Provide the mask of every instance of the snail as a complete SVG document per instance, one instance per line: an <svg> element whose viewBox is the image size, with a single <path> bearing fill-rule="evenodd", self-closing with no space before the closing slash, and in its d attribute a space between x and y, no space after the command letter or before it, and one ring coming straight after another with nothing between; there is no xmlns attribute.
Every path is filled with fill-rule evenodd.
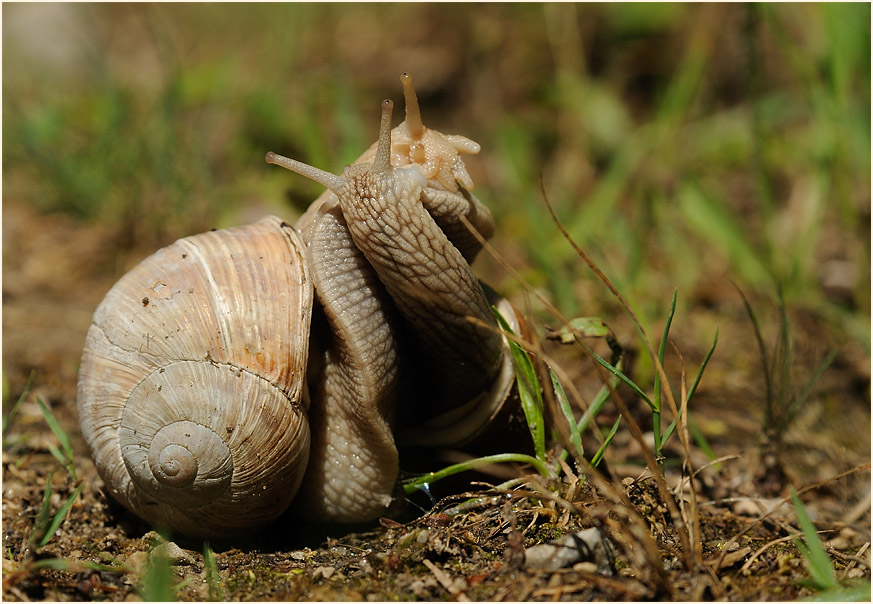
<svg viewBox="0 0 873 604"><path fill-rule="evenodd" d="M402 74L407 119L391 130L392 101L383 101L378 142L338 176L270 152L265 159L321 183L327 189L292 226L273 215L251 224L184 237L142 261L113 286L97 309L88 332L80 368L77 403L83 436L109 493L149 523L193 536L226 536L254 530L276 519L290 506L304 518L330 522L360 522L378 518L391 502L399 470L398 439L420 445L454 445L470 439L494 418L512 391L513 371L506 343L491 313L493 304L517 327L519 320L509 305L476 279L470 266L481 245L458 217L463 215L486 238L493 230L493 216L469 191L474 187L460 154L479 152L479 145L462 136L444 135L422 124L411 76Z"/></svg>

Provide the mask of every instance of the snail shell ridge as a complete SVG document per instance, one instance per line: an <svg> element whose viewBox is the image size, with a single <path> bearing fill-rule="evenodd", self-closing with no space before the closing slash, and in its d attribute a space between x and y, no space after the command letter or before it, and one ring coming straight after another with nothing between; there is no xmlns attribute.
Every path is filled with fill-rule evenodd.
<svg viewBox="0 0 873 604"><path fill-rule="evenodd" d="M251 225L214 231L181 239L148 257L118 281L98 308L87 336L78 385L78 406L81 428L99 473L114 497L153 525L168 527L186 534L207 536L239 533L273 520L290 504L302 480L309 454L308 400L305 378L313 293L302 245L293 228L271 216Z"/></svg>

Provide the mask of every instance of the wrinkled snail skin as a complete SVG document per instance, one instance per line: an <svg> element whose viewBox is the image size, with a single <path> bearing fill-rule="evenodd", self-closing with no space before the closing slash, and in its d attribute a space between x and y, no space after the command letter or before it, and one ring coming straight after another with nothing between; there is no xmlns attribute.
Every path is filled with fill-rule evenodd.
<svg viewBox="0 0 873 604"><path fill-rule="evenodd" d="M390 163L392 102L384 103L378 148L373 163L350 165L340 178L282 157L283 164L327 185L335 197L325 197L296 225L306 241L317 295L340 350L329 349L320 375L309 374L313 393L313 438L310 467L297 505L318 519L351 522L374 518L390 504L398 468L397 453L390 427L391 401L397 380L398 321L394 314L395 307L425 344L419 349L433 354L424 364L443 379L442 398L466 402L490 386L502 359L502 338L495 332L470 323L468 315L493 324L488 302L469 265L420 203L428 182L416 165L395 169Z"/></svg>
<svg viewBox="0 0 873 604"><path fill-rule="evenodd" d="M422 350L432 355L430 366L441 377L444 399L465 402L482 392L492 383L502 358L502 342L484 292L468 263L420 202L428 182L417 166L394 168L389 164L391 101L383 104L383 126L380 147L373 164L351 166L345 170L345 185L335 191L354 242L376 271L397 308L414 328L414 333L424 344Z"/></svg>
<svg viewBox="0 0 873 604"><path fill-rule="evenodd" d="M305 366L309 339L288 335L309 333L312 289L296 232L273 216L252 225L211 232L182 239L147 258L117 282L97 309L86 339L78 387L78 409L82 431L99 472L112 495L150 523L194 535L232 534L272 520L289 504L301 482L308 455L309 428L306 419Z"/></svg>
<svg viewBox="0 0 873 604"><path fill-rule="evenodd" d="M277 518L291 504L302 519L357 523L379 517L391 502L399 469L397 440L444 446L465 442L489 423L508 397L514 380L506 342L499 334L489 306L496 303L513 326L517 326L514 310L477 281L469 265L482 246L460 219L462 215L486 238L495 228L491 214L470 192L473 184L460 155L479 152L477 143L423 126L410 76L403 75L407 120L391 130L391 101L383 103L379 141L340 176L268 152L267 159L323 184L327 188L292 228L277 218L185 238L153 254L120 279L98 308L88 334L80 370L78 400L80 423L97 468L112 495L151 524L195 536L225 536L252 530Z"/></svg>
<svg viewBox="0 0 873 604"><path fill-rule="evenodd" d="M306 229L307 255L319 301L315 311L309 377L313 403L310 424L313 437L309 467L296 505L300 516L322 521L355 522L376 517L388 506L399 469L398 456L392 433L392 421L398 376L398 326L386 295L372 268L351 241L339 207L334 204L325 204Z"/></svg>

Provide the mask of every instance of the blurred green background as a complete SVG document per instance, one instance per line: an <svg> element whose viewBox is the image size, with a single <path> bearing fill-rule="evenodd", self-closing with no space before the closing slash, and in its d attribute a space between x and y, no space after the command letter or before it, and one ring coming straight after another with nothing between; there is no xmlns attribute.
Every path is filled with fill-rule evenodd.
<svg viewBox="0 0 873 604"><path fill-rule="evenodd" d="M3 200L107 225L118 249L155 249L182 235L256 219L267 211L293 219L318 193L318 186L263 162L270 149L337 173L377 137L379 99L401 99L399 73L410 70L417 85L425 123L444 132L464 134L482 144L482 154L467 161L481 199L494 211L499 225L494 244L509 263L567 314L620 315L606 291L558 234L543 203L544 192L569 231L625 293L647 324L660 325L675 287L680 291L680 311L720 308L735 316L741 306L731 281L750 293L773 297L780 286L790 307L805 309L869 354L870 260L870 4L613 4L7 4L3 6ZM522 288L492 260L483 256L477 270L498 289L518 297ZM712 331L707 327L700 346L708 346Z"/></svg>

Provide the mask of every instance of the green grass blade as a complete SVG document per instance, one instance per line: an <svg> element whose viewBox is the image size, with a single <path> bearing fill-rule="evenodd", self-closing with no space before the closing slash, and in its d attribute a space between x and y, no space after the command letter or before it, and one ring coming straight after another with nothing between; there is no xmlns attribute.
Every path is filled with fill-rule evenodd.
<svg viewBox="0 0 873 604"><path fill-rule="evenodd" d="M618 378L634 391L637 395L641 397L652 410L656 412L656 408L652 400L628 377L615 367L598 355L592 352L591 354L594 359L611 373Z"/></svg>
<svg viewBox="0 0 873 604"><path fill-rule="evenodd" d="M676 420L672 420L664 432L662 438L661 446L664 447L671 437L675 430L677 425Z"/></svg>
<svg viewBox="0 0 873 604"><path fill-rule="evenodd" d="M204 565L204 569L205 573L209 599L211 601L224 601L225 599L215 558L214 553L208 541L204 541L203 547Z"/></svg>
<svg viewBox="0 0 873 604"><path fill-rule="evenodd" d="M715 460L716 456L708 440L701 429L699 427L693 420L693 416L689 413L689 430L693 439L698 446L707 456L711 460ZM715 470L719 470L722 466L717 463L712 466Z"/></svg>
<svg viewBox="0 0 873 604"><path fill-rule="evenodd" d="M842 586L821 591L806 601L815 602L871 602L871 584L869 580L865 580L857 584Z"/></svg>
<svg viewBox="0 0 873 604"><path fill-rule="evenodd" d="M678 295L678 289L674 289L673 295L668 315L665 324L658 351L658 359L663 367L666 348L670 330L676 307ZM662 385L659 373L655 372L654 384L653 401L655 405L654 411L660 412L661 408L661 389Z"/></svg>
<svg viewBox="0 0 873 604"><path fill-rule="evenodd" d="M695 379L688 390L686 398L686 403L690 401L692 396L696 390L699 383L702 377L706 367L715 351L718 340L719 331L716 329L715 337L711 346L704 358L699 369Z"/></svg>
<svg viewBox="0 0 873 604"><path fill-rule="evenodd" d="M37 402L41 409L46 421L60 443L63 450L63 455L59 457L56 453L52 452L59 460L61 464L67 467L74 481L77 480L76 476L73 451L69 436L61 427L51 411L40 398L37 398Z"/></svg>
<svg viewBox="0 0 873 604"><path fill-rule="evenodd" d="M4 415L2 421L2 436L5 436L7 429L30 390L36 372L32 370L21 394L8 414Z"/></svg>
<svg viewBox="0 0 873 604"><path fill-rule="evenodd" d="M97 549L92 543L86 542L85 545L90 552L105 561L110 563L105 567L119 571L131 573L135 571L130 566L122 562L117 558L103 551Z"/></svg>
<svg viewBox="0 0 873 604"><path fill-rule="evenodd" d="M755 337L759 349L759 353L761 360L761 364L764 374L766 392L767 410L771 407L774 396L773 391L774 388L771 374L769 368L769 363L768 354L757 317L743 291L735 285L743 301L744 306L752 324Z"/></svg>
<svg viewBox="0 0 873 604"><path fill-rule="evenodd" d="M608 400L611 394L610 389L614 389L617 385L619 380L616 376L609 378L609 384L602 387L592 401L587 411L583 414L578 423L578 428L580 433L585 431L591 423L598 415Z"/></svg>
<svg viewBox="0 0 873 604"><path fill-rule="evenodd" d="M47 528L50 522L51 505L50 501L52 493L52 480L53 474L51 471L46 478L46 485L43 499L40 510L34 522L34 524L29 541L34 544L43 539L47 532Z"/></svg>
<svg viewBox="0 0 873 604"><path fill-rule="evenodd" d="M688 391L686 397L686 404L690 401L691 397L696 390L707 366L716 347L718 339L718 330L716 330L714 341L704 358L694 381ZM691 423L691 419L689 416L689 426L691 430L692 436L697 443L711 459L715 458L714 454L708 442L702 432ZM667 443L674 432L676 427L676 422L674 419L664 432L661 438L659 453Z"/></svg>
<svg viewBox="0 0 873 604"><path fill-rule="evenodd" d="M47 444L46 446L53 457L59 462L62 467L66 467L68 462L65 455L61 451L60 449L52 444Z"/></svg>
<svg viewBox="0 0 873 604"><path fill-rule="evenodd" d="M799 525L804 535L805 543L795 537L794 542L807 562L807 566L812 577L819 589L829 589L838 587L835 571L832 563L826 552L813 524L809 518L802 503L792 487L791 492L792 501L797 515Z"/></svg>
<svg viewBox="0 0 873 604"><path fill-rule="evenodd" d="M616 434L621 421L621 415L619 415L610 432L592 459L591 462L594 467L598 466L606 450Z"/></svg>
<svg viewBox="0 0 873 604"><path fill-rule="evenodd" d="M46 421L66 452L72 453L72 449L69 437L56 420L52 412L39 397L37 398L37 402L41 409L46 420Z"/></svg>
<svg viewBox="0 0 873 604"><path fill-rule="evenodd" d="M59 558L44 558L33 561L29 568L33 570L42 569L49 569L63 571L74 571L85 568L101 572L120 573L124 570L116 566L111 566L97 563L85 560L70 560Z"/></svg>
<svg viewBox="0 0 873 604"><path fill-rule="evenodd" d="M543 403L539 383L533 363L528 352L510 338L509 342L520 400L532 438L535 453L538 459L545 463L545 423L543 415ZM515 335L511 328L496 308L491 307L500 325L507 333Z"/></svg>
<svg viewBox="0 0 873 604"><path fill-rule="evenodd" d="M833 362L837 355L837 351L835 350L830 352L824 360L819 365L814 372L811 378L800 392L793 399L789 407L784 414L780 422L780 430L784 430L791 422L799 411L802 406L823 374Z"/></svg>
<svg viewBox="0 0 873 604"><path fill-rule="evenodd" d="M177 600L176 593L175 578L171 564L166 554L160 550L156 551L154 547L149 555L149 560L139 588L140 594L145 602L168 602Z"/></svg>
<svg viewBox="0 0 873 604"><path fill-rule="evenodd" d="M50 541L55 532L63 521L66 515L80 494L84 487L84 483L81 483L75 490L55 515L52 521L39 544L42 548Z"/></svg>
<svg viewBox="0 0 873 604"><path fill-rule="evenodd" d="M67 571L71 569L72 565L69 560L57 558L48 558L34 561L30 568L33 569L49 569L63 571Z"/></svg>
<svg viewBox="0 0 873 604"><path fill-rule="evenodd" d="M694 441L704 452L710 459L715 459L716 457L708 441L703 433L696 424L689 412L689 430ZM674 419L663 433L662 446L665 446L675 431L677 423Z"/></svg>
<svg viewBox="0 0 873 604"><path fill-rule="evenodd" d="M511 462L528 464L535 468L539 474L545 477L551 477L552 473L549 467L539 459L525 454L507 453L477 458L449 466L440 470L411 479L403 481L403 489L406 494L411 494L432 483L455 474L493 463L506 463Z"/></svg>
<svg viewBox="0 0 873 604"><path fill-rule="evenodd" d="M573 445L577 459L582 459L584 455L581 438L581 432L578 426L570 403L563 388L554 371L549 370L551 381L555 395L569 428L571 444Z"/></svg>
<svg viewBox="0 0 873 604"><path fill-rule="evenodd" d="M793 358L793 341L791 335L791 327L784 298L780 287L778 294L780 317L779 335L774 353L772 372L778 377L777 390L774 409L777 413L776 420L779 434L788 424L784 422L790 403L791 373Z"/></svg>
<svg viewBox="0 0 873 604"><path fill-rule="evenodd" d="M652 417L653 442L655 449L655 455L658 460L662 459L663 455L662 450L667 439L661 435L661 416L662 404L661 395L662 383L660 372L656 370L654 379L653 398L654 407ZM658 351L658 362L663 369L666 348L669 337L669 332L675 312L678 295L678 289L674 288L673 296L661 339ZM667 387L671 387L668 382Z"/></svg>

